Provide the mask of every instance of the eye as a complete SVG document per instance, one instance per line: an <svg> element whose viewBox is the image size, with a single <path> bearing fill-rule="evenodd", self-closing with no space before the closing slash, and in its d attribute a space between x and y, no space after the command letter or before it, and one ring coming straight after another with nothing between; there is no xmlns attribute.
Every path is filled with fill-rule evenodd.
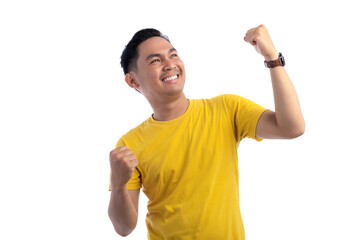
<svg viewBox="0 0 360 240"><path fill-rule="evenodd" d="M156 58L157 59L154 59L149 63L152 64L156 62L160 62L160 59Z"/></svg>
<svg viewBox="0 0 360 240"><path fill-rule="evenodd" d="M171 54L171 57L177 57L179 56L175 53Z"/></svg>

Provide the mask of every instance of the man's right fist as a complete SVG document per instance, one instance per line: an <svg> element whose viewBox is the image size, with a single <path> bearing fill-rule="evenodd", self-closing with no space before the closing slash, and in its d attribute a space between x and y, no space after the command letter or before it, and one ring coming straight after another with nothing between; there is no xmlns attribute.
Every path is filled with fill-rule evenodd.
<svg viewBox="0 0 360 240"><path fill-rule="evenodd" d="M115 189L124 188L126 189L126 185L127 183L131 178L133 174L135 168L138 164L138 161L136 157L132 152L127 146L121 146L111 151L109 156L111 171L111 189Z"/></svg>

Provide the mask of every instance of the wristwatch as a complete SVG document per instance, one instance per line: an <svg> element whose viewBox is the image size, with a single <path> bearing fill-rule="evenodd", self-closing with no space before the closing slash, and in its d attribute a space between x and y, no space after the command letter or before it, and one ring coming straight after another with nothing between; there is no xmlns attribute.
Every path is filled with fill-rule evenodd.
<svg viewBox="0 0 360 240"><path fill-rule="evenodd" d="M282 54L283 53L279 53L279 55L278 59L271 61L266 61L265 59L264 63L265 67L269 68L273 68L279 66L285 66L285 60Z"/></svg>

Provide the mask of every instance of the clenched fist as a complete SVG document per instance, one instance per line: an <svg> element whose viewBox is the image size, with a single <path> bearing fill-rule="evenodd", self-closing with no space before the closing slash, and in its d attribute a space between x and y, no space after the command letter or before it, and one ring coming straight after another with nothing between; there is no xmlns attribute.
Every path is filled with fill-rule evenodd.
<svg viewBox="0 0 360 240"><path fill-rule="evenodd" d="M276 60L278 57L278 53L271 39L266 27L263 25L258 26L258 27L248 30L244 38L244 40L254 46L255 50L263 56L264 56L266 60Z"/></svg>
<svg viewBox="0 0 360 240"><path fill-rule="evenodd" d="M111 189L118 189L125 188L126 190L126 185L127 183L131 178L133 174L135 168L138 164L138 161L136 157L130 149L126 146L121 146L111 151L109 156L111 171Z"/></svg>

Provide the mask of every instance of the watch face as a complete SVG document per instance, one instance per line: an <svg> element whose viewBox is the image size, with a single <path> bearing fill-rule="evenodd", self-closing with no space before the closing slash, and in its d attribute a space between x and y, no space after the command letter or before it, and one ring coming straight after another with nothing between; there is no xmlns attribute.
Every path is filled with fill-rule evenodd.
<svg viewBox="0 0 360 240"><path fill-rule="evenodd" d="M283 67L284 65L285 67L285 59L282 55L280 52L279 57Z"/></svg>

